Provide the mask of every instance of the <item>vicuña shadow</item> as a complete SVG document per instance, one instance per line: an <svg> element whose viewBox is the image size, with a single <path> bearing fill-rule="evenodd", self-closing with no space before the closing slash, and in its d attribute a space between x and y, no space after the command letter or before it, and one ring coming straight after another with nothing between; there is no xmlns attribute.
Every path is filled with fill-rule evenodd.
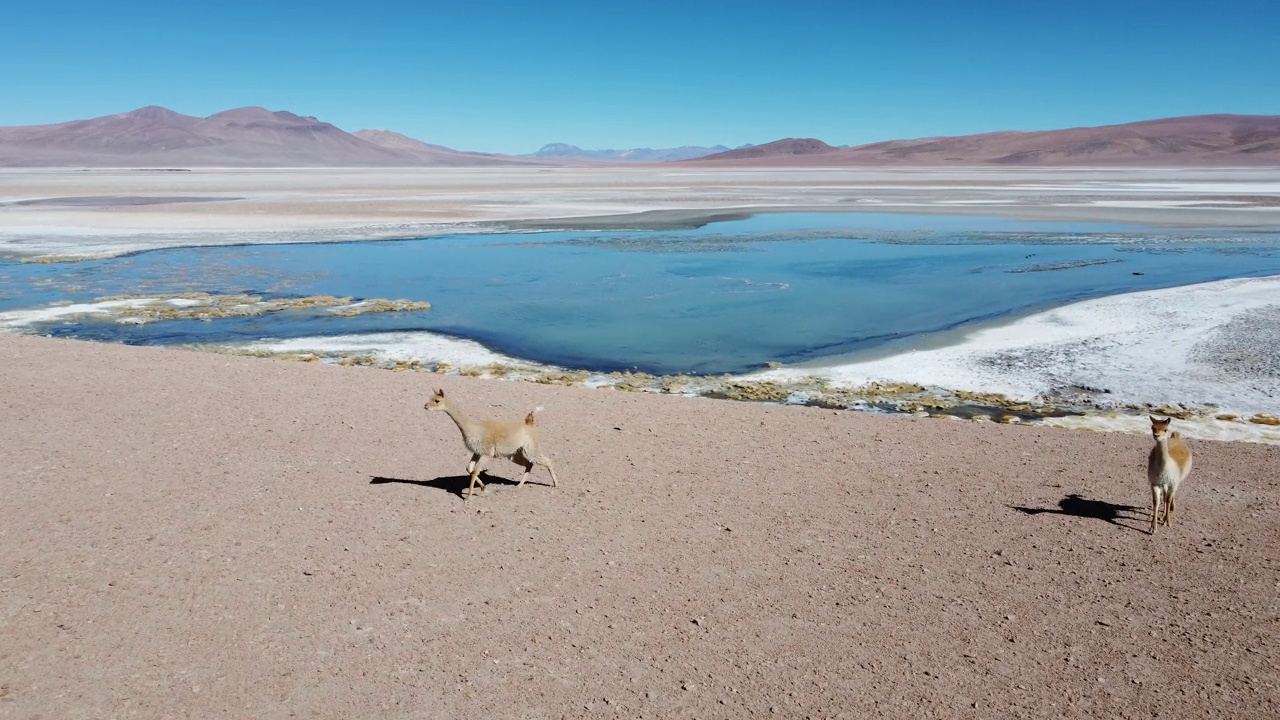
<svg viewBox="0 0 1280 720"><path fill-rule="evenodd" d="M376 476L371 477L370 484L402 483L443 490L463 498L469 485L469 475L443 476L428 480L405 479ZM507 478L491 475L486 471L482 470L479 475L479 480L487 486L493 484L500 486L515 486L519 482Z"/></svg>
<svg viewBox="0 0 1280 720"><path fill-rule="evenodd" d="M1057 508L1037 508L1009 505L1010 508L1029 515L1044 513L1060 514L1069 516L1102 520L1117 526L1142 532L1141 528L1119 521L1123 520L1141 520L1137 516L1125 514L1143 510L1136 506L1116 504L1104 501L1086 498L1076 493L1072 493L1060 500Z"/></svg>

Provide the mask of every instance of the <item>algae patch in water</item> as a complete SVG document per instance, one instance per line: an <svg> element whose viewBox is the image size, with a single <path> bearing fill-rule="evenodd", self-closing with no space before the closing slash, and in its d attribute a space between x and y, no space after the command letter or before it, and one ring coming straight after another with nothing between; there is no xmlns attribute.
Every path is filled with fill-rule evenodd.
<svg viewBox="0 0 1280 720"><path fill-rule="evenodd" d="M352 317L369 313L422 311L431 308L428 302L407 300L369 299L354 302L352 297L339 297L328 295L316 295L293 298L264 299L260 296L247 294L184 293L170 296L109 296L97 298L95 302L133 301L133 304L111 308L109 314L120 322L144 323L161 320L194 319L208 322L216 319L254 317L293 309L328 308L332 314L344 317Z"/></svg>

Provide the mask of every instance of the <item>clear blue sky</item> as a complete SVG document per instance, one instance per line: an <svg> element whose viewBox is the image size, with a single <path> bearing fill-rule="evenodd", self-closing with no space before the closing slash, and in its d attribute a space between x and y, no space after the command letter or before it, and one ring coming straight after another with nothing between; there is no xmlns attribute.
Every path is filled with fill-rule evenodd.
<svg viewBox="0 0 1280 720"><path fill-rule="evenodd" d="M525 153L552 141L590 148L761 143L784 137L817 137L833 144L1009 129L1046 129L1205 113L1280 114L1280 0L1117 0L925 2L792 2L545 0L538 2L350 2L65 0L8 3L0 18L0 125L44 124L160 105L194 116L251 104L316 116L347 130L385 128L463 150Z"/></svg>

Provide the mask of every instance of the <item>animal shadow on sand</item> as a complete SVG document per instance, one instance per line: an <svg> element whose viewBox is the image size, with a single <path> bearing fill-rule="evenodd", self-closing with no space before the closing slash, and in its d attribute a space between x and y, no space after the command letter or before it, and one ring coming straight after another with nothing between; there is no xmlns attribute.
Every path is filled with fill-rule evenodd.
<svg viewBox="0 0 1280 720"><path fill-rule="evenodd" d="M454 476L443 476L428 480L421 480L394 478L377 476L371 477L370 484L375 485L391 483L398 483L438 489L454 494L464 499L469 485L470 475L463 474ZM482 470L477 478L487 487L484 492L477 490L477 496L488 493L489 485L515 487L519 481L492 475Z"/></svg>
<svg viewBox="0 0 1280 720"><path fill-rule="evenodd" d="M1121 521L1140 521L1140 517L1130 514L1143 509L1135 506L1116 504L1104 501L1086 498L1073 492L1060 500L1057 508L1047 507L1038 508L1010 505L1011 509L1030 515L1049 513L1102 520L1117 526L1141 532L1146 532L1141 528Z"/></svg>

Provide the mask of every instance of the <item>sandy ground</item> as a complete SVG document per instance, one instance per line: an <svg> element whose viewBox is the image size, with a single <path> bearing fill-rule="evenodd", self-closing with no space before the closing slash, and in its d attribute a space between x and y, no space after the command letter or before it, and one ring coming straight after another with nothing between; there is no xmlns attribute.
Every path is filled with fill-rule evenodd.
<svg viewBox="0 0 1280 720"><path fill-rule="evenodd" d="M981 424L548 386L0 335L0 714L0 718L217 717L908 717L1271 718L1280 712L1280 447L1194 441L1196 468L1179 498L1177 525L1147 536L1146 439L1138 436ZM562 485L552 490L541 470L517 491L515 465L494 463L489 495L461 500L466 452L448 417L421 408L436 385L476 416L518 417L538 401L544 446L555 461Z"/></svg>
<svg viewBox="0 0 1280 720"><path fill-rule="evenodd" d="M1036 170L945 169L730 169L674 164L608 168L210 169L175 172L127 170L0 170L0 252L27 255L91 256L184 245L399 238L510 227L640 228L686 226L745 211L881 212L1003 216L1031 219L1182 225L1247 226L1280 224L1280 169L1058 169Z"/></svg>

